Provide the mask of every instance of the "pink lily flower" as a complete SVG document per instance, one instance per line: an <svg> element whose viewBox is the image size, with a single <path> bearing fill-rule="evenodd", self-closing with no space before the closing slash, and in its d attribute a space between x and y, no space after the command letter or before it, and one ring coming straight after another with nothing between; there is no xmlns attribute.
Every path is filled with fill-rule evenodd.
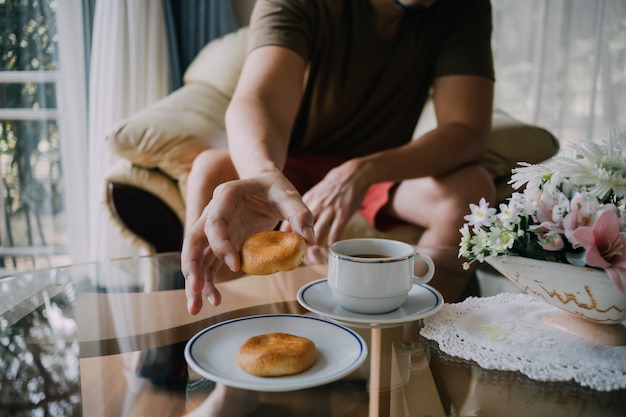
<svg viewBox="0 0 626 417"><path fill-rule="evenodd" d="M539 244L544 250L551 251L559 251L563 249L565 245L564 241L560 233L552 231L541 233L538 236L539 240Z"/></svg>
<svg viewBox="0 0 626 417"><path fill-rule="evenodd" d="M611 278L622 293L626 294L626 232L620 232L620 223L619 218L615 211L610 209L606 209L601 211L592 226L582 226L573 231L573 237L586 249L585 258L586 265L603 268Z"/></svg>
<svg viewBox="0 0 626 417"><path fill-rule="evenodd" d="M563 223L566 231L569 230L573 231L580 226L587 226L591 222L592 214L600 207L600 203L596 202L596 204L591 205L587 200L586 196L577 191L572 198L570 204L570 211L565 217Z"/></svg>

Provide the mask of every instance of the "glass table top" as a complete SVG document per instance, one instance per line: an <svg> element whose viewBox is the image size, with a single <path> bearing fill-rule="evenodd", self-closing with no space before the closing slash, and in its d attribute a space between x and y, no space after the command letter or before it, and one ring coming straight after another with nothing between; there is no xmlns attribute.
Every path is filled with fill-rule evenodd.
<svg viewBox="0 0 626 417"><path fill-rule="evenodd" d="M353 371L337 380L301 389L287 389L276 392L235 388L202 376L186 363L184 352L187 342L195 335L211 326L231 320L261 315L295 315L325 319L303 308L296 299L299 288L326 276L326 266L308 266L268 276L244 276L219 282L224 301L219 307L205 306L196 317L187 313L178 253L91 263L17 274L0 279L0 415L15 416L275 416L279 415L342 416L621 416L626 408L626 391L598 392L570 383L557 383L534 381L518 373L482 369L475 364L442 353L435 344L420 337L420 319L390 327L346 326L361 337L367 345L367 358ZM230 337L231 333L223 332L221 337Z"/></svg>

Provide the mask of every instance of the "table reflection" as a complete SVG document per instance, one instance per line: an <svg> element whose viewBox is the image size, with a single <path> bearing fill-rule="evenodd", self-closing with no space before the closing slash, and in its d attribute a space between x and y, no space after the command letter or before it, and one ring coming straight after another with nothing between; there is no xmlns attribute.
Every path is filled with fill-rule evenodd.
<svg viewBox="0 0 626 417"><path fill-rule="evenodd" d="M444 405L451 415L466 416L506 416L515 417L519 416L548 417L561 416L604 417L623 416L626 409L626 390L603 392L589 389L572 382L553 382L532 380L518 372L483 369L475 363L456 358L441 352L433 342L423 340L425 346L431 353L430 368L438 386L438 391Z"/></svg>
<svg viewBox="0 0 626 417"><path fill-rule="evenodd" d="M75 415L81 404L81 390L79 364L79 344L76 338L76 323L73 317L73 308L76 292L73 284L64 285L53 274L44 282L40 291L32 295L18 308L14 306L7 308L5 303L0 324L0 370L0 386L2 392L0 398L0 414L15 417L40 415L63 416ZM0 280L3 291L14 289L17 282L11 282L10 277Z"/></svg>

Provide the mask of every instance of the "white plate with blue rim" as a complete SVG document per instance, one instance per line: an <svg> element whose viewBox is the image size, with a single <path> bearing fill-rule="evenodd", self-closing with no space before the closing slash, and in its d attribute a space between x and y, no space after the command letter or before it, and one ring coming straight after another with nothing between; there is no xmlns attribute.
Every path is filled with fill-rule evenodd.
<svg viewBox="0 0 626 417"><path fill-rule="evenodd" d="M362 314L347 310L338 305L328 284L327 278L308 283L299 289L297 296L297 300L305 309L343 325L359 328L385 328L394 327L430 316L440 310L444 303L442 295L434 288L425 284L413 285L405 302L398 308L390 312L379 314Z"/></svg>
<svg viewBox="0 0 626 417"><path fill-rule="evenodd" d="M213 325L201 331L191 338L185 347L185 357L189 366L200 375L205 378L228 386L257 391L274 392L290 391L323 385L340 379L357 370L367 358L367 346L361 337L353 331L339 324L311 316L284 314L272 314L238 318ZM250 337L273 332L282 332L308 338L313 341L318 351L317 361L311 368L299 374L279 377L258 377L250 374L241 369L236 362L235 355L240 346Z"/></svg>

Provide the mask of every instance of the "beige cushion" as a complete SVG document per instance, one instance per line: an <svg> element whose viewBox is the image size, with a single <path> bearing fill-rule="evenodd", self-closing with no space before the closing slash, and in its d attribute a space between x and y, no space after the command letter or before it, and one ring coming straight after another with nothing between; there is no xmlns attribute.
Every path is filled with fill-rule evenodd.
<svg viewBox="0 0 626 417"><path fill-rule="evenodd" d="M552 134L543 128L522 123L501 110L497 110L493 112L492 131L488 145L488 149L481 162L481 163L495 178L510 177L512 168L516 167L518 162L539 163L555 155L559 148L559 142Z"/></svg>
<svg viewBox="0 0 626 417"><path fill-rule="evenodd" d="M248 28L244 27L232 33L211 42L204 47L192 62L186 71L183 78L185 84L195 83L199 83L211 86L217 91L227 97L231 98L235 89L246 56L247 48L247 42Z"/></svg>
<svg viewBox="0 0 626 417"><path fill-rule="evenodd" d="M496 202L503 202L511 195L514 190L508 182L513 168L517 167L519 162L538 163L546 160L555 155L559 149L559 142L551 133L540 127L524 124L502 111L497 110L493 113L492 124L492 130L487 151L481 161L481 165L493 175L496 187Z"/></svg>
<svg viewBox="0 0 626 417"><path fill-rule="evenodd" d="M106 137L107 144L113 152L139 166L147 168L159 168L173 178L178 179L189 171L195 156L202 151L209 148L226 147L226 136L223 119L228 99L217 93L208 86L200 84L191 84L185 86L159 101L118 124Z"/></svg>
<svg viewBox="0 0 626 417"><path fill-rule="evenodd" d="M168 96L115 125L105 139L110 149L117 155L145 168L158 168L178 181L188 172L195 157L204 149L226 147L226 140L224 115L235 88L244 61L247 42L247 28L243 28L210 43L205 46L184 74L185 85Z"/></svg>

